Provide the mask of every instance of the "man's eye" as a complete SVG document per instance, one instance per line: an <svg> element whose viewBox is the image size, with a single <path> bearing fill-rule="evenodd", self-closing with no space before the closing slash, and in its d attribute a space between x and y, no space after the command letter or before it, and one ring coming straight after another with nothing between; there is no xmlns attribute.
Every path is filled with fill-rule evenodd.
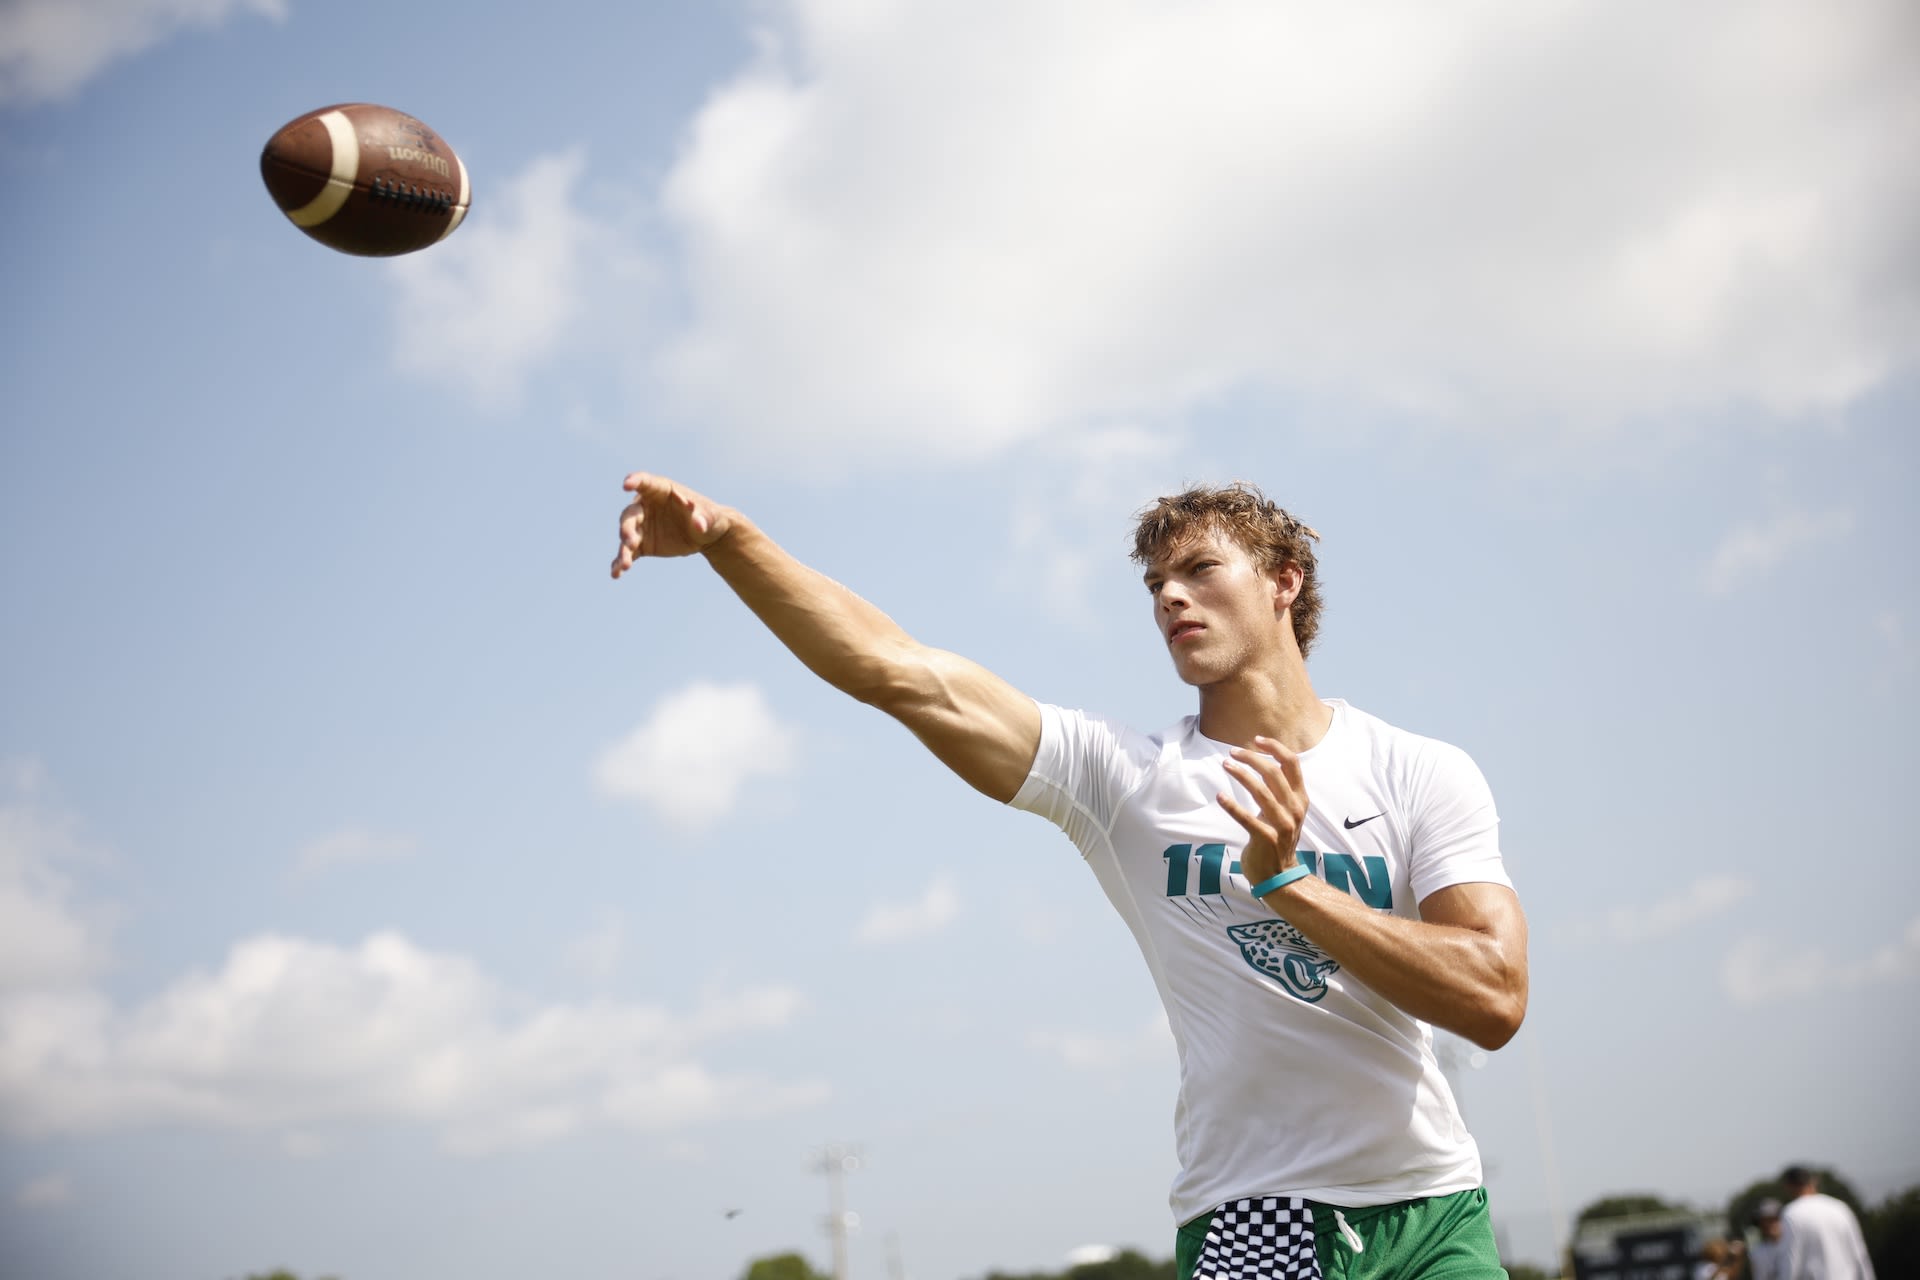
<svg viewBox="0 0 1920 1280"><path fill-rule="evenodd" d="M1157 596L1161 589L1162 584L1156 581L1147 584L1147 588L1150 594Z"/></svg>

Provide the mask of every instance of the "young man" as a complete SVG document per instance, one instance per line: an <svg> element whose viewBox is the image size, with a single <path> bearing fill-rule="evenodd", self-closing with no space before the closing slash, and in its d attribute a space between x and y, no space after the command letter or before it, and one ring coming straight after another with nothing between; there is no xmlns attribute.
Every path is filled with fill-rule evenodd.
<svg viewBox="0 0 1920 1280"><path fill-rule="evenodd" d="M1875 1274L1857 1218L1845 1202L1819 1191L1819 1175L1808 1167L1796 1165L1786 1168L1781 1177L1789 1198L1780 1212L1781 1274L1784 1280L1875 1280Z"/></svg>
<svg viewBox="0 0 1920 1280"><path fill-rule="evenodd" d="M1748 1250L1750 1280L1785 1280L1784 1263L1781 1246L1781 1202L1767 1197L1756 1206L1753 1215L1755 1236Z"/></svg>
<svg viewBox="0 0 1920 1280"><path fill-rule="evenodd" d="M1142 948L1178 1043L1182 1077L1175 1121L1180 1172L1172 1189L1181 1280L1221 1277L1500 1277L1477 1154L1432 1050L1432 1025L1495 1049L1513 1036L1526 1012L1526 923L1499 856L1493 800L1476 766L1457 749L1395 729L1311 688L1304 663L1319 624L1314 533L1249 487L1187 491L1144 512L1135 537L1157 628L1180 678L1199 690L1198 714L1153 737L1077 711L1037 703L976 663L917 643L873 605L791 558L743 515L659 476L628 476L615 579L642 557L700 554L789 650L833 686L897 718L960 777L991 798L1049 817L1073 839Z"/></svg>

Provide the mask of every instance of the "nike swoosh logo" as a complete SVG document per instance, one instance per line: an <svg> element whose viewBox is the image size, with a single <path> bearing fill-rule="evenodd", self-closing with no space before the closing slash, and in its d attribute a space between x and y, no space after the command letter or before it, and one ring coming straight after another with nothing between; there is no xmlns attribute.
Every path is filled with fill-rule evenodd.
<svg viewBox="0 0 1920 1280"><path fill-rule="evenodd" d="M1368 822L1370 822L1384 815L1383 812L1356 821L1350 817L1344 819L1344 826L1346 830L1351 830Z"/></svg>

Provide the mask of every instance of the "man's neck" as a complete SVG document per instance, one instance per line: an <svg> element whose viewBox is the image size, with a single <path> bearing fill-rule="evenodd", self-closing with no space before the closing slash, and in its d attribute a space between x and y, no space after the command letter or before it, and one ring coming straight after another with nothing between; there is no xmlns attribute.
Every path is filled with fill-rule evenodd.
<svg viewBox="0 0 1920 1280"><path fill-rule="evenodd" d="M1205 737L1240 746L1251 746L1256 735L1274 739L1296 753L1318 745L1332 724L1332 709L1318 698L1311 686L1304 664L1296 660L1272 670L1242 672L1232 680L1200 687L1198 729Z"/></svg>

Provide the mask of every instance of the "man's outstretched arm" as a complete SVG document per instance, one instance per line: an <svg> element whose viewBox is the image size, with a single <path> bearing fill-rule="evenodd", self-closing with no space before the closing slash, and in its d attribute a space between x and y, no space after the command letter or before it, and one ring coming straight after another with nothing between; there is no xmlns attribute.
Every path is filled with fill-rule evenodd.
<svg viewBox="0 0 1920 1280"><path fill-rule="evenodd" d="M640 558L701 554L767 628L815 674L844 692L897 718L954 772L981 792L1001 802L1010 801L1025 781L1038 746L1041 720L1034 701L977 663L916 642L886 614L840 584L797 561L742 514L662 477L634 472L623 484L633 497L620 519L620 547L611 569L617 580Z"/></svg>

